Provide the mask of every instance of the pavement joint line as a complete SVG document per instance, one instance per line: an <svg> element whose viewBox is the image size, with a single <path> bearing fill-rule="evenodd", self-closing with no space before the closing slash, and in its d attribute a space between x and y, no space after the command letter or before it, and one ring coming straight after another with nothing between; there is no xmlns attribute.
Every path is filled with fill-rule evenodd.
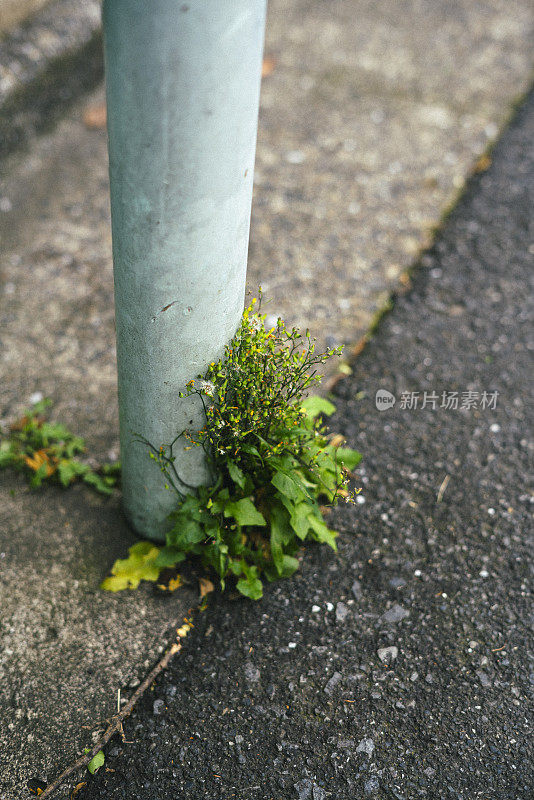
<svg viewBox="0 0 534 800"><path fill-rule="evenodd" d="M511 102L509 113L496 135L487 145L485 149L471 166L464 183L457 191L455 196L443 210L438 221L432 228L428 240L422 244L411 265L407 266L399 275L396 287L389 292L382 306L378 308L365 333L355 342L345 343L345 351L342 355L342 361L351 368L357 359L364 351L378 330L383 319L393 311L397 299L409 293L412 289L412 278L423 267L424 256L431 252L449 219L470 189L477 176L489 169L493 152L502 138L513 123L530 94L534 89L534 71L529 80L528 88L516 96ZM350 377L350 373L339 371L325 378L324 385L317 387L320 393L331 393L340 382Z"/></svg>
<svg viewBox="0 0 534 800"><path fill-rule="evenodd" d="M120 706L120 688L118 689L117 706L117 712L111 719L104 732L98 739L91 749L89 753L85 753L64 769L46 788L39 796L44 800L52 796L57 789L72 775L78 770L88 765L94 757L110 740L115 734L120 734L124 743L126 743L123 727L123 722L131 713L140 699L153 684L156 679L170 664L173 659L182 649L182 640L187 636L190 629L194 627L192 619L196 613L200 613L204 609L201 602L195 610L188 612L192 615L187 618L185 624L178 627L180 621L175 621L174 626L176 630L176 640L167 645L163 655L145 677L121 711Z"/></svg>

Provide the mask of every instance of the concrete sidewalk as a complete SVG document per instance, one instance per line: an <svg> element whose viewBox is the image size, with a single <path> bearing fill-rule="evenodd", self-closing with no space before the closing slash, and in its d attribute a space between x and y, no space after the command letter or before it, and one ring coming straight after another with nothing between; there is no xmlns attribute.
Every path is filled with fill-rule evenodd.
<svg viewBox="0 0 534 800"><path fill-rule="evenodd" d="M263 83L249 277L252 290L261 283L271 303L267 311L314 330L322 343L355 342L364 332L405 268L411 264L472 167L507 118L514 98L529 86L533 16L529 1L491 2L373 3L360 0L333 3L275 0L271 3L266 48L274 67ZM0 550L2 630L6 643L1 659L2 681L14 690L1 700L2 798L18 797L24 780L36 773L51 777L74 758L115 705L117 688L139 678L165 640L163 634L196 600L196 586L166 600L147 591L113 597L100 593L97 586L114 558L133 540L118 510L118 500L102 501L85 490L29 494L20 481L0 473L0 498L4 518ZM33 141L29 151L3 163L0 187L1 288L0 410L6 420L19 413L36 390L54 398L56 416L87 439L92 457L105 460L118 450L107 171L104 129L87 128L82 119L85 106L102 103L102 92L82 101L51 135Z"/></svg>

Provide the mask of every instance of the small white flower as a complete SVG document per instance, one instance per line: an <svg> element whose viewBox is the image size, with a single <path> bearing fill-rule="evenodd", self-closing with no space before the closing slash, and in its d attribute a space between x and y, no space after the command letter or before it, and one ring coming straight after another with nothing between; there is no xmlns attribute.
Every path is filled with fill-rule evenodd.
<svg viewBox="0 0 534 800"><path fill-rule="evenodd" d="M215 387L213 383L209 381L200 381L199 383L199 387L200 391L207 395L211 396L213 394Z"/></svg>
<svg viewBox="0 0 534 800"><path fill-rule="evenodd" d="M249 319L249 326L255 330L260 330L264 328L264 326L263 322L260 317L256 315L252 315Z"/></svg>

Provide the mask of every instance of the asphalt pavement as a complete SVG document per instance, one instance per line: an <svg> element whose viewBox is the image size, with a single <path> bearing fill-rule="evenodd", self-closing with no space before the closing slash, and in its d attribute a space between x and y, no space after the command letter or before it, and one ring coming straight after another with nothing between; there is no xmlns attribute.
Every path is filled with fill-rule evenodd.
<svg viewBox="0 0 534 800"><path fill-rule="evenodd" d="M181 655L148 691L125 726L127 745L117 738L106 748L106 765L77 792L77 800L209 798L324 800L443 798L447 800L529 800L534 794L532 726L533 650L529 580L532 565L533 441L532 373L533 329L532 285L534 258L534 98L531 94L493 153L490 168L475 177L432 249L423 256L408 292L399 297L371 343L355 363L353 374L337 385L337 412L330 424L365 455L355 483L363 488L357 505L337 508L329 522L340 531L338 554L321 547L307 547L298 577L269 586L261 603L217 595L199 617ZM377 409L376 392L396 400Z"/></svg>

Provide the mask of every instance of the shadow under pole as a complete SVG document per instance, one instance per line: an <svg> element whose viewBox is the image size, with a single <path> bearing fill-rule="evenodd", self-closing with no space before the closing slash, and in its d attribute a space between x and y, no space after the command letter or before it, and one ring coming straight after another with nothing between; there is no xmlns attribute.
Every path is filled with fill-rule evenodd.
<svg viewBox="0 0 534 800"><path fill-rule="evenodd" d="M196 397L180 399L177 394L212 361L219 359L238 326L243 311L266 5L266 0L104 0L103 15L108 125L123 504L127 516L137 533L155 540L165 540L168 514L176 507L176 494L164 488L164 478L145 446L134 440L139 433L157 447L171 442L182 429L203 427L203 413ZM185 451L183 442L178 442L176 467L185 482L196 487L208 479L202 448Z"/></svg>

